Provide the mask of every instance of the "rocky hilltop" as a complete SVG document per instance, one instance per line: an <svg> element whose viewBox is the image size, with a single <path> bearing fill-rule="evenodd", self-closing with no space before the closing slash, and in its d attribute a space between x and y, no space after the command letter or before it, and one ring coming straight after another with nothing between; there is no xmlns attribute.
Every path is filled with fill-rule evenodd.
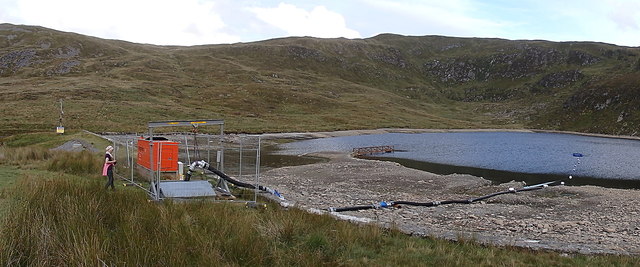
<svg viewBox="0 0 640 267"><path fill-rule="evenodd" d="M68 102L66 124L72 127L101 131L139 131L149 120L184 119L199 117L223 118L233 125L229 130L243 132L321 130L392 127L427 128L535 128L631 135L638 135L640 76L640 49L600 43L535 41L433 36L405 36L386 34L364 39L284 38L248 43L183 47L149 45L102 39L38 27L0 24L0 95L1 107L0 132L9 133L49 129L58 122L56 103L59 98Z"/></svg>

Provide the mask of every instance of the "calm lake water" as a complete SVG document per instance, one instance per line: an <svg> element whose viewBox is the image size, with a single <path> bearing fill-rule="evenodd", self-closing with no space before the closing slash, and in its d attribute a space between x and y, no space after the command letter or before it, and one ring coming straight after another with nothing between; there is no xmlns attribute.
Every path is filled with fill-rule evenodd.
<svg viewBox="0 0 640 267"><path fill-rule="evenodd" d="M640 188L640 141L634 140L607 138L553 133L498 132L457 132L455 133L430 133L410 134L396 133L314 139L284 144L280 145L277 154L292 155L300 155L313 152L328 151L338 151L351 152L353 148L370 146L393 145L397 152L374 155L374 158L395 161L406 166L441 174L465 173L483 177L498 182L515 181L524 181L529 184L567 178L570 174L575 178L567 183L575 186L589 184L609 187L626 188ZM573 153L580 153L584 157L574 157Z"/></svg>

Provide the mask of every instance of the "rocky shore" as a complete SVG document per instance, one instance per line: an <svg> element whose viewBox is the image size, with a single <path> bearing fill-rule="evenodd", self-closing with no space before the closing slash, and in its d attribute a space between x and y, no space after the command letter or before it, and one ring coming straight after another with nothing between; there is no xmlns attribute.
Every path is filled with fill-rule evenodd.
<svg viewBox="0 0 640 267"><path fill-rule="evenodd" d="M281 191L288 200L285 204L315 212L328 213L340 218L373 223L386 227L396 228L408 234L419 236L430 236L453 240L464 239L492 245L526 247L536 249L549 249L569 253L596 253L640 255L640 191L606 188L591 186L563 186L551 187L541 190L501 195L475 204L455 204L432 207L404 206L400 208L389 208L337 213L326 212L329 207L339 207L374 204L383 201L406 201L427 202L454 199L465 199L524 186L522 182L514 181L506 184L496 185L485 179L464 174L439 175L404 167L396 163L354 158L344 153L324 152L312 155L331 159L327 162L298 166L277 168L262 173L262 182ZM265 137L302 139L345 135L383 133L388 130L376 130L349 132L282 134ZM414 132L419 130L404 130Z"/></svg>

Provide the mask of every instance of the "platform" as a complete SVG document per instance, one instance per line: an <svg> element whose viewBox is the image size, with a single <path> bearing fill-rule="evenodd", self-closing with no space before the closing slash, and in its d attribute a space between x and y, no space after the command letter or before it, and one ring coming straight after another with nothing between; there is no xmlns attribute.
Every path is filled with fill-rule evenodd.
<svg viewBox="0 0 640 267"><path fill-rule="evenodd" d="M161 198L185 198L208 197L215 197L216 193L211 183L207 181L203 180L185 181L170 181L162 180L159 185Z"/></svg>

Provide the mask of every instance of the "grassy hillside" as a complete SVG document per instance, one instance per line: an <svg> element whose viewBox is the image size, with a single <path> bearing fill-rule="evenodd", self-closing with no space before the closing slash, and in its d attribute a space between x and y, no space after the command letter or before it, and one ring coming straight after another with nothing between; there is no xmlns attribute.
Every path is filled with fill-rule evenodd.
<svg viewBox="0 0 640 267"><path fill-rule="evenodd" d="M284 38L251 43L183 47L146 45L96 38L37 27L0 24L0 115L0 135L42 130L51 131L58 124L60 98L64 100L65 116L64 125L69 129L86 129L96 131L144 131L147 121L204 118L226 119L226 130L240 132L307 131L391 127L436 128L516 128L529 127L627 134L636 134L639 117L633 114L637 100L638 83L633 82L640 69L640 50L597 43L558 43L542 41L513 41L497 39L455 38L436 36L411 37L387 34L365 39Z"/></svg>

